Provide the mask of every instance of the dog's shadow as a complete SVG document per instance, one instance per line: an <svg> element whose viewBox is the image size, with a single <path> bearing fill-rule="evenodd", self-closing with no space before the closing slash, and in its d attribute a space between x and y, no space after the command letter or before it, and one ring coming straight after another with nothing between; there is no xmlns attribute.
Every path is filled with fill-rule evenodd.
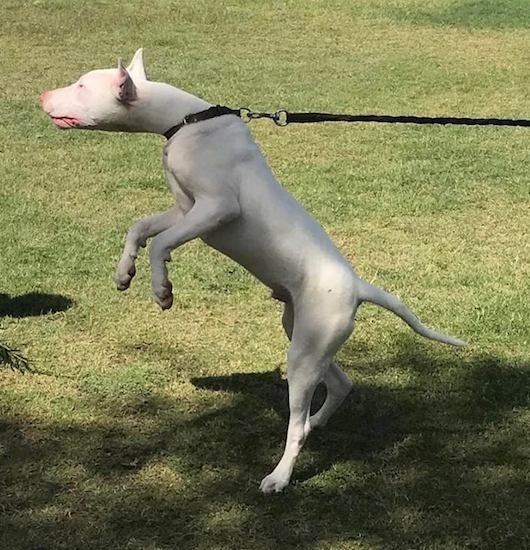
<svg viewBox="0 0 530 550"><path fill-rule="evenodd" d="M73 300L63 295L35 292L32 292L17 296L10 296L4 293L0 293L0 317L5 317L22 318L36 316L40 316L65 311L73 306Z"/></svg>
<svg viewBox="0 0 530 550"><path fill-rule="evenodd" d="M301 457L301 462L295 470L294 480L303 481L329 468L334 464L343 460L364 459L367 455L379 451L403 438L405 433L402 412L406 407L401 399L391 398L384 390L357 386L347 398L325 428L314 430L308 439ZM223 436L231 449L236 449L240 460L255 461L261 444L257 441L252 442L254 437L264 437L280 449L286 430L289 415L287 382L278 371L263 373L244 373L215 377L194 378L192 382L196 388L227 392L238 395L233 406L209 414L217 417L217 430L223 430ZM311 410L315 412L322 404L326 395L325 387L319 384L313 398ZM249 434L243 433L249 428L242 429L241 420L247 407L252 409L246 416L248 425L253 425ZM201 415L201 424L206 420Z"/></svg>
<svg viewBox="0 0 530 550"><path fill-rule="evenodd" d="M347 369L354 382L354 389L331 419L326 427L312 432L300 457L293 480L304 481L344 461L373 461L406 447L409 440L417 441L415 451L436 459L446 432L451 430L451 426L465 426L465 430L481 430L503 419L514 407L527 405L530 385L530 371L527 365L512 364L498 358L481 356L465 359L451 352L437 356L418 346L412 347L404 343L399 352L377 368L382 372L405 366L416 374L415 379L411 385L401 388L375 381L361 382L355 380L355 369L365 370L367 365L347 365ZM231 405L201 416L197 423L202 427L214 416L218 439L223 437L229 456L236 455L239 461L260 462L259 453L269 453L276 446L280 449L285 436L289 412L287 383L278 370L264 373L244 373L196 378L191 381L197 388L231 393L235 396ZM325 389L319 386L313 399L312 411L317 410L325 398ZM443 373L457 369L456 381L449 390ZM264 450L263 439L269 441L270 449ZM226 462L218 455L216 461ZM433 384L437 376L440 382Z"/></svg>

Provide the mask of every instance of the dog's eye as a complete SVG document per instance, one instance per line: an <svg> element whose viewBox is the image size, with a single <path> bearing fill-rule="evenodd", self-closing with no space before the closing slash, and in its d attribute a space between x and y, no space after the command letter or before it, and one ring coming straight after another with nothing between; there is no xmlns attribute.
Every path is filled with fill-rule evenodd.
<svg viewBox="0 0 530 550"><path fill-rule="evenodd" d="M79 88L83 88L85 87L84 84L80 83L78 83L77 87Z"/></svg>

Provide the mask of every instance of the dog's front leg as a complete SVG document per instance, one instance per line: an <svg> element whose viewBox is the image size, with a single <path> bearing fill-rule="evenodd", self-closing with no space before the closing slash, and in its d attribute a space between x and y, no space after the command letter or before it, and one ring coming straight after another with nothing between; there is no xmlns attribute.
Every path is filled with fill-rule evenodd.
<svg viewBox="0 0 530 550"><path fill-rule="evenodd" d="M183 215L176 206L164 212L151 215L138 221L131 226L127 233L124 248L116 270L115 281L118 290L122 291L128 288L136 272L135 263L140 247L145 247L147 239L154 236L176 224Z"/></svg>
<svg viewBox="0 0 530 550"><path fill-rule="evenodd" d="M170 255L172 250L193 239L210 233L239 215L239 203L235 197L214 197L199 198L190 210L173 226L158 234L151 243L150 248L151 278L152 288L155 300L162 309L167 309L171 307L173 302L172 285L169 279L166 265L171 259Z"/></svg>

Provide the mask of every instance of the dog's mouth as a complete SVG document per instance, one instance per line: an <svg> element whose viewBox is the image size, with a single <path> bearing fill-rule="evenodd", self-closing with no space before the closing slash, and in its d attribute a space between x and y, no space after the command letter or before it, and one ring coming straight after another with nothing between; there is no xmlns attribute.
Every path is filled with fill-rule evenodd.
<svg viewBox="0 0 530 550"><path fill-rule="evenodd" d="M69 117L65 116L59 117L51 116L53 123L58 127L63 129L74 128L81 126L81 122L80 119L73 117Z"/></svg>

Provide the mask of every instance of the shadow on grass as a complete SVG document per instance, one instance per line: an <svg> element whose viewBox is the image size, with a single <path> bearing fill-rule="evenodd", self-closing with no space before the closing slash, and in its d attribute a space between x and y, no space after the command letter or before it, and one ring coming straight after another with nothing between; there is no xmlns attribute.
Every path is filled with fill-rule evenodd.
<svg viewBox="0 0 530 550"><path fill-rule="evenodd" d="M0 293L0 317L11 316L9 317L19 318L44 315L58 312L65 311L73 305L73 301L69 298L61 295L33 292L22 295L11 297L6 294Z"/></svg>
<svg viewBox="0 0 530 550"><path fill-rule="evenodd" d="M3 317L23 318L33 316L40 316L67 310L72 306L73 302L71 299L61 295L31 292L20 296L12 297L4 293L0 293L0 318ZM13 349L6 344L0 343L0 366L5 366L22 373L32 371L29 360L21 354L19 350Z"/></svg>
<svg viewBox="0 0 530 550"><path fill-rule="evenodd" d="M292 486L283 494L265 497L257 492L257 484L280 456L287 420L286 384L278 372L243 374L196 378L192 381L201 397L220 392L214 408L210 404L197 411L156 394L130 396L127 417L109 405L109 422L105 425L61 423L37 427L20 417L0 424L0 462L4 486L0 494L1 548L241 548L264 549L309 548L530 548L528 407L530 403L530 365L483 356L465 360L451 353L434 357L423 347L413 353L406 342L398 353L377 368L384 373L407 367L410 380L404 388L370 382L360 383L324 431L312 434L297 464ZM362 363L346 366L353 378L367 366Z"/></svg>
<svg viewBox="0 0 530 550"><path fill-rule="evenodd" d="M404 20L422 24L475 28L485 28L498 29L507 28L522 29L530 27L530 15L527 0L504 0L500 3L496 0L454 0L450 2L445 2L440 6L433 7L428 4L423 5L419 3L417 9L401 8L391 10L398 20Z"/></svg>

